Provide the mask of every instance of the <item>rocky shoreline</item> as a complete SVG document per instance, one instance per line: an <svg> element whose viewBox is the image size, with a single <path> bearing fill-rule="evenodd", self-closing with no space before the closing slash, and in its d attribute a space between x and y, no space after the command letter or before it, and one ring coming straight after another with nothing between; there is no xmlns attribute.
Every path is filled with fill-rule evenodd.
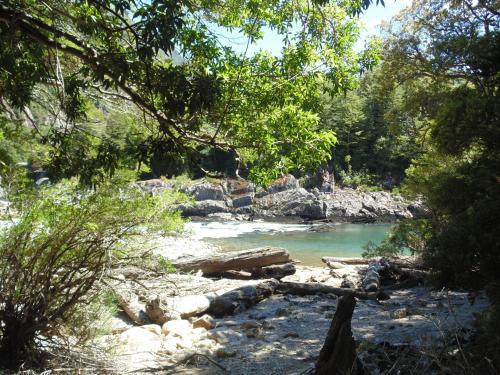
<svg viewBox="0 0 500 375"><path fill-rule="evenodd" d="M372 223L389 223L401 218L418 218L426 215L426 211L420 202L409 202L398 196L385 191L366 192L349 188L342 188L321 184L321 191L317 186L305 185L290 174L277 180L266 189L260 188L245 180L234 180L228 179L209 182L205 180L196 181L176 187L175 183L167 180L157 179L137 182L137 185L147 192L152 193L167 189L178 189L195 199L192 203L180 205L179 208L185 217L191 217L197 219L230 220L238 219L243 220L252 220L258 218L267 220L284 221L318 220L333 222Z"/></svg>
<svg viewBox="0 0 500 375"><path fill-rule="evenodd" d="M221 317L207 316L176 317L162 325L150 324L137 325L124 314L110 320L111 333L99 339L101 344L111 349L113 361L124 372L140 373L154 371L158 373L171 374L302 374L313 367L322 346L337 305L338 296L321 293L312 295L273 294L248 309L238 309L232 314ZM474 319L474 314L483 310L489 305L485 293L478 293L473 304L469 302L467 293L447 290L433 290L424 284L414 287L391 290L389 300L358 300L352 321L352 328L362 356L369 356L377 348L416 348L420 350L442 349L447 345L445 336L470 332ZM158 300L181 299L198 304L203 296L218 296L236 289L261 283L268 280L238 280L219 277L207 277L200 273L177 273L160 276L138 269L117 269L115 273L113 288L138 296L138 304L144 306L155 295ZM340 287L348 283L359 284L361 275L366 271L367 264L351 264L347 262L335 268L298 266L295 274L285 277L281 281Z"/></svg>

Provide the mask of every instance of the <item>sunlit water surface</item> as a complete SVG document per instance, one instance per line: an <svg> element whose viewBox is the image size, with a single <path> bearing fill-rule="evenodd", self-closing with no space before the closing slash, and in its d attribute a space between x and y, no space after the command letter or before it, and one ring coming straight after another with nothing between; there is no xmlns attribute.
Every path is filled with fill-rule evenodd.
<svg viewBox="0 0 500 375"><path fill-rule="evenodd" d="M332 225L330 230L324 231L315 231L316 227L309 225L260 222L193 222L188 224L193 236L219 246L225 251L233 251L265 246L283 247L289 250L293 258L300 261L305 265L321 265L321 257L328 256L340 256L345 257L360 256L363 250L363 246L370 241L379 244L391 226L390 224L340 224Z"/></svg>

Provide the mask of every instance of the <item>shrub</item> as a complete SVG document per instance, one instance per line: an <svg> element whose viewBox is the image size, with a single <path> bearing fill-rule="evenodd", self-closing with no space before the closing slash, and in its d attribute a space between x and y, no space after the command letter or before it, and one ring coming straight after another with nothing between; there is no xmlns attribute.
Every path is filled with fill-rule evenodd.
<svg viewBox="0 0 500 375"><path fill-rule="evenodd" d="M127 238L152 232L168 232L181 226L180 215L171 209L178 197L173 195L145 196L140 190L129 188L123 184L112 181L105 183L93 192L79 192L74 182L66 182L61 186L48 188L38 192L38 197L32 197L29 205L24 205L19 218L0 234L0 358L6 366L15 367L28 356L40 349L40 338L57 334L63 324L76 316L79 303L89 303L98 293L95 283L101 278L114 260L128 256L132 249L124 244Z"/></svg>
<svg viewBox="0 0 500 375"><path fill-rule="evenodd" d="M425 249L426 244L430 237L430 226L427 220L423 219L402 219L397 222L390 230L380 244L376 246L371 240L363 247L364 251L362 255L365 257L384 256L395 256L410 252L412 255L417 254L422 255Z"/></svg>
<svg viewBox="0 0 500 375"><path fill-rule="evenodd" d="M342 185L347 186L354 188L361 186L375 186L375 177L365 170L355 171L350 170L346 172L342 170L339 173L339 179Z"/></svg>

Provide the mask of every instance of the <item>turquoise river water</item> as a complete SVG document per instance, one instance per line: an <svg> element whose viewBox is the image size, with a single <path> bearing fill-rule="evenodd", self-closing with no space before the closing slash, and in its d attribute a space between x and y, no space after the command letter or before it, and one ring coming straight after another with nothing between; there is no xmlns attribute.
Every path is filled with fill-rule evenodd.
<svg viewBox="0 0 500 375"><path fill-rule="evenodd" d="M223 223L212 222L208 223L191 223L191 228L196 236L206 241L220 246L224 251L233 251L265 246L276 246L288 249L294 259L301 261L305 265L321 265L321 256L341 256L345 257L360 256L363 250L363 246L370 241L379 244L391 226L390 224L335 224L328 231L321 230L317 231L314 226L297 224L287 224L256 222L233 222Z"/></svg>

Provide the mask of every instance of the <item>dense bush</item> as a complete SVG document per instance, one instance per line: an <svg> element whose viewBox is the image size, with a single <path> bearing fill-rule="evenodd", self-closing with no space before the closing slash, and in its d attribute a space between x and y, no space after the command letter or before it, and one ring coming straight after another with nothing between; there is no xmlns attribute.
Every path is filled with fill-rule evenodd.
<svg viewBox="0 0 500 375"><path fill-rule="evenodd" d="M426 219L401 219L391 229L380 244L378 245L370 241L363 247L364 249L363 256L367 257L382 256L396 256L408 253L413 255L418 254L422 254L431 235L429 223Z"/></svg>
<svg viewBox="0 0 500 375"><path fill-rule="evenodd" d="M376 181L376 177L369 174L367 170L353 171L349 168L350 169L346 172L342 170L338 173L339 180L342 185L347 186L354 188L361 187L375 187Z"/></svg>
<svg viewBox="0 0 500 375"><path fill-rule="evenodd" d="M114 260L130 256L132 249L128 244L127 238L152 232L166 232L178 228L182 222L179 215L171 209L177 197L172 195L145 196L141 191L113 182L104 183L94 192L78 192L74 183L69 183L39 191L37 197L33 196L30 205L23 205L21 216L0 234L0 360L6 365L15 367L30 354L36 353L42 339L57 334L64 323L75 317L80 303L88 303L97 295L96 282L103 277Z"/></svg>

